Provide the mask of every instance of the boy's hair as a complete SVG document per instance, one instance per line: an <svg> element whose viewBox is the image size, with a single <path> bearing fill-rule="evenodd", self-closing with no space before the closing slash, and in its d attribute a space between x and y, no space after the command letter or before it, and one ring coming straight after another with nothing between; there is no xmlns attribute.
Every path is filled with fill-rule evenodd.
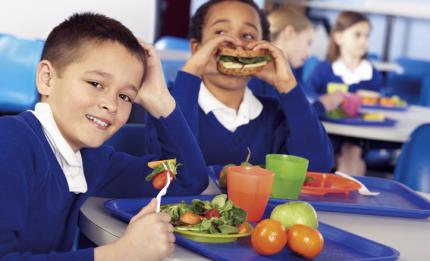
<svg viewBox="0 0 430 261"><path fill-rule="evenodd" d="M334 25L331 31L331 38L329 44L327 58L331 63L335 61L340 55L340 51L339 46L335 43L334 38L334 34L337 32L341 32L349 28L358 23L362 22L366 22L370 25L369 19L364 15L360 13L350 11L346 11L339 14ZM365 59L367 57L367 53L363 55L362 59Z"/></svg>
<svg viewBox="0 0 430 261"><path fill-rule="evenodd" d="M146 52L131 31L118 21L100 14L85 12L87 13L74 14L54 28L47 37L42 54L41 59L50 61L56 69L61 74L66 67L81 57L83 50L92 44L95 49L98 44L105 42L117 42L123 46L134 56L141 60L144 68L144 74L146 71ZM142 75L142 82L144 79L144 75Z"/></svg>
<svg viewBox="0 0 430 261"><path fill-rule="evenodd" d="M272 40L276 40L279 35L287 26L291 25L297 33L313 27L312 22L304 15L290 8L282 8L269 13L267 17L270 23L270 31Z"/></svg>
<svg viewBox="0 0 430 261"><path fill-rule="evenodd" d="M194 15L192 16L190 26L190 38L195 39L200 43L202 39L202 30L205 25L206 21L206 17L209 10L215 4L227 1L235 1L247 4L256 10L259 16L261 26L262 30L262 36L263 40L270 41L269 23L266 16L263 11L259 8L253 0L209 0L204 4L199 7Z"/></svg>

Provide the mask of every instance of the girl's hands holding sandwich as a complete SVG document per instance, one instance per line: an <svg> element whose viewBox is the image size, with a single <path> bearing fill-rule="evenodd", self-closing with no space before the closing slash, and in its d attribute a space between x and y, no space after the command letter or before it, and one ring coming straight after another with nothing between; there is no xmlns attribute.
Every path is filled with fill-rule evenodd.
<svg viewBox="0 0 430 261"><path fill-rule="evenodd" d="M145 74L145 78L140 88L136 97L135 102L139 104L153 116L156 118L168 116L174 109L176 105L174 98L171 95L166 85L160 61L153 46L142 41L140 41L141 46L147 51L147 66Z"/></svg>
<svg viewBox="0 0 430 261"><path fill-rule="evenodd" d="M297 84L297 82L292 72L291 68L286 59L282 51L270 43L266 41L256 41L258 42L253 42L247 45L248 49L258 50L259 49L263 49L267 50L272 58L272 61L267 64L262 70L254 75L272 85L277 89L279 93L287 93L293 89Z"/></svg>
<svg viewBox="0 0 430 261"><path fill-rule="evenodd" d="M220 46L227 45L230 43L234 45L237 40L234 38L227 35L217 35L204 43L200 43L193 39L191 41L192 57L187 61L182 70L188 73L192 74L201 78L205 74L214 74L218 73L217 68L216 62L218 49Z"/></svg>

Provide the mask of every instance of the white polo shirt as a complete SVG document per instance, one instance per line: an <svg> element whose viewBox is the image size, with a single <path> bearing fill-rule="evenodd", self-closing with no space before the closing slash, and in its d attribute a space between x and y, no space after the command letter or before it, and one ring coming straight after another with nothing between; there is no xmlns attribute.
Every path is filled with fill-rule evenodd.
<svg viewBox="0 0 430 261"><path fill-rule="evenodd" d="M40 122L43 128L44 133L59 164L65 175L70 192L76 193L83 193L87 192L87 185L83 169L82 157L80 151L75 153L70 146L61 133L54 119L52 111L49 104L45 103L37 103L34 111L31 111Z"/></svg>
<svg viewBox="0 0 430 261"><path fill-rule="evenodd" d="M350 71L350 69L342 62L340 58L333 62L332 65L332 69L334 73L334 75L341 77L342 81L346 84L348 85L355 84L359 82L364 81L371 80L373 75L373 69L371 63L367 60L363 59L358 66L354 71Z"/></svg>
<svg viewBox="0 0 430 261"><path fill-rule="evenodd" d="M200 88L198 99L198 103L200 107L201 107L205 114L212 112L218 121L227 129L231 132L235 132L236 129L240 126L247 124L252 120L258 117L263 110L263 106L259 100L255 97L250 89L246 86L243 99L239 107L238 112L234 109L228 107L216 98L207 88L202 81Z"/></svg>

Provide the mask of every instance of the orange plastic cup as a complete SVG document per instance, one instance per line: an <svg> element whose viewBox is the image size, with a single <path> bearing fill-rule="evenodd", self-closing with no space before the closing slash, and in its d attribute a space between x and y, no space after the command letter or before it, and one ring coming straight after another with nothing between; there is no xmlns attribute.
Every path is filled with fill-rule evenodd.
<svg viewBox="0 0 430 261"><path fill-rule="evenodd" d="M243 209L247 212L247 220L253 222L261 220L268 202L272 188L274 177L274 173L270 171L257 166L230 166L227 171L227 187L228 197L232 200L234 204Z"/></svg>

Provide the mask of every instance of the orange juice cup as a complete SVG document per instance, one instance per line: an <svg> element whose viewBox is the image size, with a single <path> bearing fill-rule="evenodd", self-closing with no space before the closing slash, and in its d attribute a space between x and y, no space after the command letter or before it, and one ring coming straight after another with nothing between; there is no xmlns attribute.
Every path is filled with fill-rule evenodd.
<svg viewBox="0 0 430 261"><path fill-rule="evenodd" d="M227 173L227 187L228 197L232 200L234 204L243 209L247 212L247 220L253 222L259 221L263 215L271 193L274 176L273 172L257 166L233 166L228 168Z"/></svg>

